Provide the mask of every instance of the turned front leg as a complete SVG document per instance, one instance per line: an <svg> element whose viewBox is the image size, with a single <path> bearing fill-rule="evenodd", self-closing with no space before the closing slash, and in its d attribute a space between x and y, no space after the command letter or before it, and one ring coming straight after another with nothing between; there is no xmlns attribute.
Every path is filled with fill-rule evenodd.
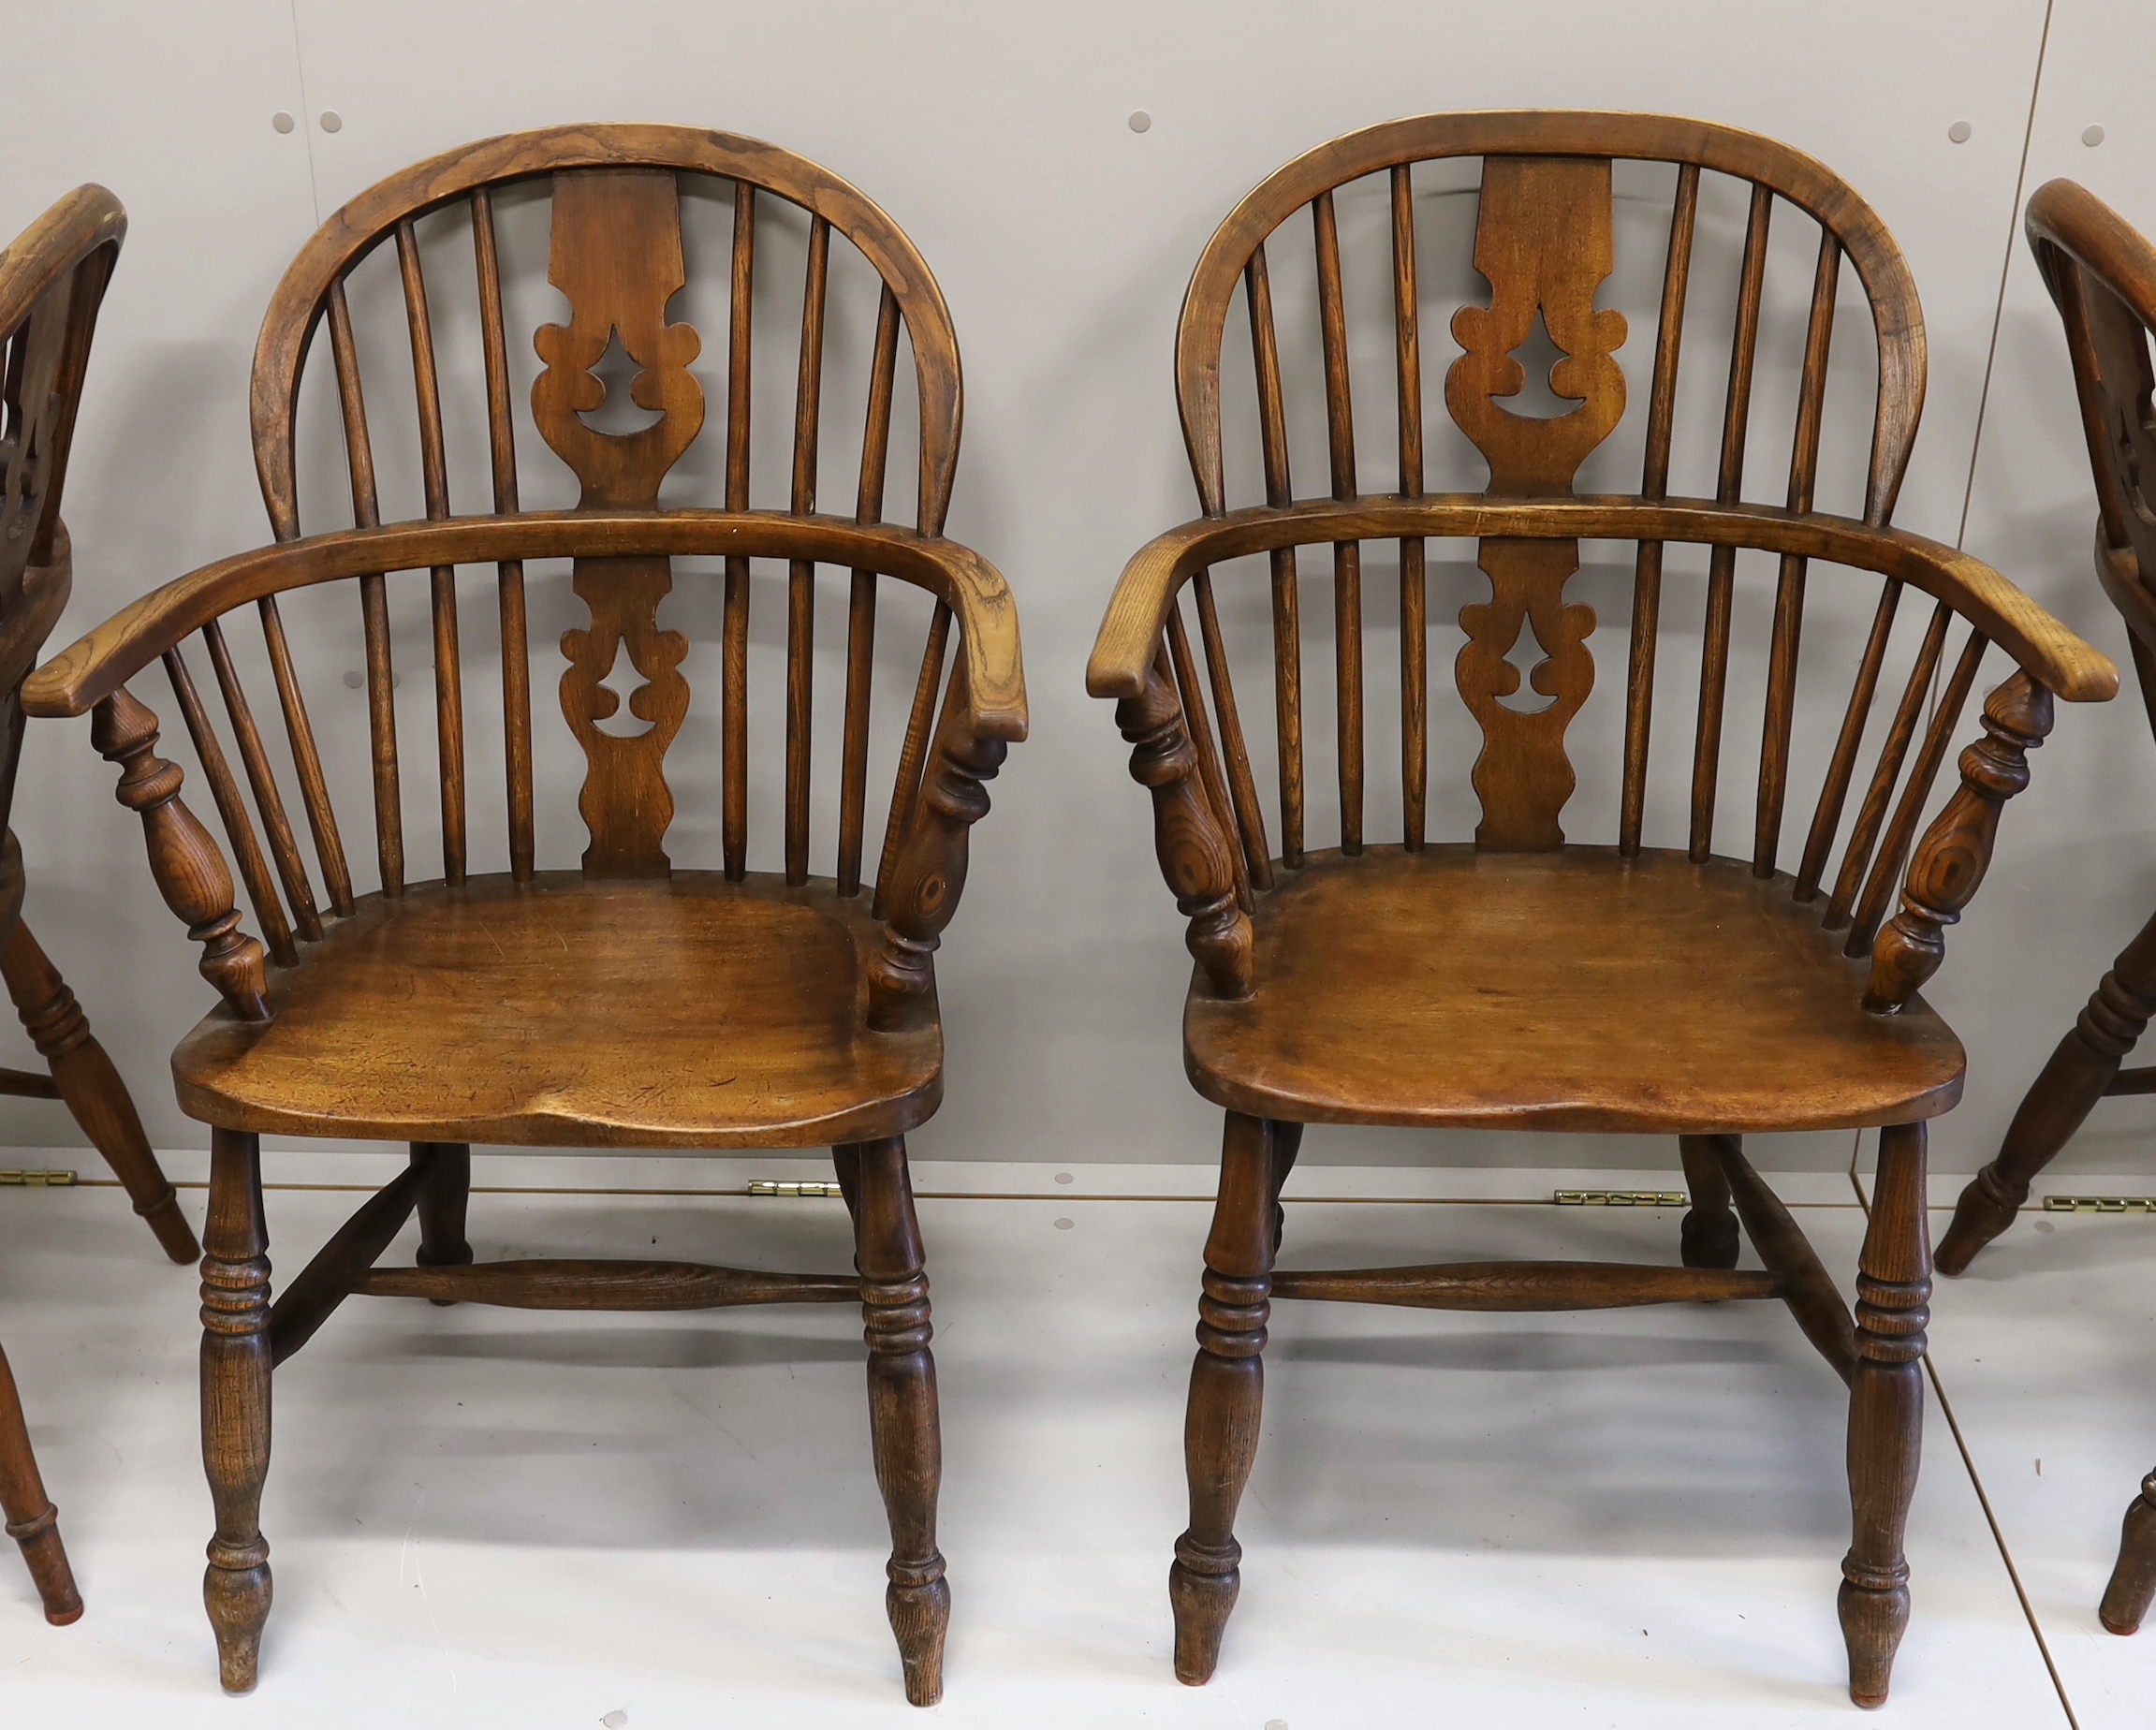
<svg viewBox="0 0 2156 1730"><path fill-rule="evenodd" d="M873 1449L877 1480L884 1498L893 1546L887 1568L887 1611L900 1649L908 1701L917 1706L935 1705L943 1691L943 1655L950 1605L945 1561L936 1543L936 1511L942 1466L929 1287L902 1136L843 1150L840 1169L852 1168L858 1268L861 1274Z"/></svg>
<svg viewBox="0 0 2156 1730"><path fill-rule="evenodd" d="M1264 1350L1274 1254L1281 1126L1229 1111L1226 1118L1216 1209L1206 1250L1197 1340L1186 1410L1185 1448L1190 1525L1177 1542L1168 1583L1175 1625L1175 1670L1179 1680L1194 1686L1208 1681L1215 1670L1225 1627L1239 1594L1241 1549L1233 1533L1236 1513L1254 1459L1262 1408Z"/></svg>
<svg viewBox="0 0 2156 1730"><path fill-rule="evenodd" d="M1963 1272L1979 1251L2006 1229L2028 1198L2032 1181L2078 1129L2098 1099L2104 1097L2156 1010L2156 917L2151 918L2115 961L2019 1106L1998 1154L1961 1192L1951 1225L1938 1248L1937 1266L1953 1276Z"/></svg>
<svg viewBox="0 0 2156 1730"><path fill-rule="evenodd" d="M1923 1409L1923 1370L1931 1267L1926 1210L1926 1127L1922 1122L1883 1128L1874 1194L1860 1261L1855 1311L1857 1363L1851 1384L1847 1450L1854 1541L1843 1562L1838 1610L1848 1651L1851 1698L1859 1706L1877 1707L1887 1697L1892 1662L1910 1616L1904 1536L1920 1460Z"/></svg>
<svg viewBox="0 0 2156 1730"><path fill-rule="evenodd" d="M158 1166L132 1101L110 1057L93 1034L76 997L20 918L0 952L0 975L25 1029L49 1069L71 1114L120 1180L138 1215L144 1218L171 1261L189 1264L198 1256L199 1245L178 1206L174 1189ZM16 839L9 833L6 843L12 850Z"/></svg>
<svg viewBox="0 0 2156 1730"><path fill-rule="evenodd" d="M1732 1210L1731 1187L1717 1152L1717 1142L1741 1143L1739 1137L1679 1136L1680 1151L1691 1204L1680 1224L1680 1259L1687 1268L1734 1269L1739 1258L1739 1224Z"/></svg>
<svg viewBox="0 0 2156 1730"><path fill-rule="evenodd" d="M269 1332L271 1275L260 1181L258 1137L214 1128L202 1276L201 1407L203 1457L217 1520L204 1581L204 1601L218 1645L221 1684L227 1693L248 1693L256 1685L260 1638L273 1593L267 1547L259 1528L259 1505L270 1455L271 1361Z"/></svg>
<svg viewBox="0 0 2156 1730"><path fill-rule="evenodd" d="M0 1511L5 1513L7 1533L17 1542L42 1603L47 1621L65 1626L80 1619L84 1608L58 1532L57 1511L48 1496L35 1459L16 1385L4 1354L0 1354Z"/></svg>

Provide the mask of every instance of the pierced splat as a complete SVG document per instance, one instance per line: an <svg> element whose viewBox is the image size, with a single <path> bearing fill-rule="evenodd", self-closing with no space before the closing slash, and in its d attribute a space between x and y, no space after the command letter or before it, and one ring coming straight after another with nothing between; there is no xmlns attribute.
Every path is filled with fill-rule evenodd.
<svg viewBox="0 0 2156 1730"><path fill-rule="evenodd" d="M2148 334L2135 317L2108 295L2097 295L2090 308L2091 334L2102 372L2105 415L2108 427L2115 475L2124 507L2134 514L2143 529L2156 527L2156 509L2152 509L2147 491L2148 477L2156 472L2156 380L2152 374Z"/></svg>
<svg viewBox="0 0 2156 1730"><path fill-rule="evenodd" d="M534 345L548 367L533 387L534 418L550 445L579 476L583 506L652 507L665 476L701 430L704 394L687 366L700 354L701 339L692 326L666 322L666 306L685 283L676 183L667 171L579 170L555 175L549 280L569 299L572 323L541 327ZM664 877L671 868L663 843L675 808L663 762L686 713L690 689L678 671L689 647L685 636L658 629L657 609L671 587L670 563L663 558L577 560L572 587L591 610L592 628L565 633L561 700L565 717L586 752L588 770L579 807L592 836L582 868L594 877ZM615 345L638 369L628 392L635 406L658 417L634 432L605 432L587 419L607 404L608 388L599 372Z"/></svg>
<svg viewBox="0 0 2156 1730"><path fill-rule="evenodd" d="M1489 157L1484 164L1474 262L1493 289L1490 306L1461 308L1451 329L1465 351L1447 373L1445 395L1453 418L1489 461L1493 496L1567 496L1578 467L1622 418L1624 377L1612 356L1627 336L1623 315L1593 308L1594 295L1615 266L1610 164L1606 159ZM1594 667L1584 642L1595 626L1591 608L1563 603L1563 587L1578 566L1577 542L1485 539L1478 563L1491 581L1491 601L1461 609L1467 639L1456 661L1456 684L1485 735L1473 780L1484 811L1476 843L1497 852L1555 849L1564 843L1559 816L1577 782L1564 750L1564 732L1591 688ZM1503 400L1519 396L1530 381L1515 353L1531 345L1540 329L1563 356L1549 369L1548 389L1577 406L1549 418L1518 413ZM1527 697L1512 656L1525 638L1547 652L1524 682L1546 701Z"/></svg>
<svg viewBox="0 0 2156 1730"><path fill-rule="evenodd" d="M45 294L7 347L4 402L0 402L0 593L12 597L32 557L49 483L62 403L57 388L66 330L66 302L61 289Z"/></svg>

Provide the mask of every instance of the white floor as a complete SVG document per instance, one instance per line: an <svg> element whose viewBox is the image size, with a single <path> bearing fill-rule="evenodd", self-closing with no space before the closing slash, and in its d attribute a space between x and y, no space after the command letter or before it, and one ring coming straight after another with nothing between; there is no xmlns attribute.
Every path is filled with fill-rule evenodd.
<svg viewBox="0 0 2156 1730"><path fill-rule="evenodd" d="M1846 1535L1841 1387L1776 1304L1498 1317L1286 1303L1275 1306L1264 1444L1241 1520L1245 1585L1214 1683L1187 1691L1170 1677L1165 1572L1182 1517L1180 1425L1210 1168L917 1166L935 1294L946 1445L943 1538L956 1600L945 1705L926 1715L904 1707L881 1605L883 1531L868 1459L858 1322L842 1307L593 1318L357 1298L278 1376L275 1453L264 1516L278 1592L256 1695L222 1698L198 1593L209 1517L195 1440L195 1280L163 1262L114 1189L0 1192L0 1322L89 1610L71 1629L46 1627L22 1572L0 1553L0 1726L12 1730L215 1725L476 1727L1186 1726L1232 1730L1394 1725L1772 1727L1852 1721L1832 1602ZM2147 1725L2156 1714L2156 1641L2109 1637L2093 1618L2122 1511L2156 1449L2156 1216L2025 1218L1965 1279L1939 1285L1932 1358L2081 1727ZM806 1163L481 1161L472 1218L481 1258L535 1253L659 1254L810 1270L847 1265L843 1212L836 1201L528 1192L577 1185L739 1190L747 1175L817 1176ZM1295 1178L1283 1264L1315 1266L1518 1255L1674 1260L1677 1211L1553 1208L1555 1187L1679 1187L1670 1175L1312 1169ZM1915 1609L1882 1724L2042 1727L2072 1723L1937 1403L1909 1544ZM1852 1275L1863 1221L1844 1179L1807 1175L1782 1183L1831 1268ZM277 1187L269 1199L273 1260L289 1276L356 1203L354 1195ZM271 1181L377 1180L389 1165L273 1160Z"/></svg>

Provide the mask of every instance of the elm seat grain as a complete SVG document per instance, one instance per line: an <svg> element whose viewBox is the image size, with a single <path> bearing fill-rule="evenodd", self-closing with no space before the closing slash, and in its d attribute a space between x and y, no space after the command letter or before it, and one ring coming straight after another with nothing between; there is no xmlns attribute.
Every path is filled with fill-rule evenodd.
<svg viewBox="0 0 2156 1730"><path fill-rule="evenodd" d="M635 1148L820 1147L901 1135L932 1116L942 1093L942 1038L931 998L900 1032L873 1034L865 1028L866 965L882 933L858 898L840 898L829 879L789 887L779 873L681 872L654 883L588 880L574 872L540 872L526 886L502 874L411 887L399 901L365 895L298 969L270 972L274 1020L245 1022L219 1004L183 1040L172 1059L181 1105L191 1116L242 1131L426 1142Z"/></svg>
<svg viewBox="0 0 2156 1730"><path fill-rule="evenodd" d="M1185 1064L1195 1090L1217 1106L1263 1119L1407 1127L1691 1135L1840 1128L1938 1116L1958 1101L1965 1062L1959 1040L1920 997L1894 1017L1867 1016L1857 1005L1867 970L1791 896L1787 874L1759 879L1739 860L1690 861L1681 851L1649 849L1627 860L1614 847L1569 846L1558 853L1488 854L1463 844L1432 844L1417 855L1391 847L1315 853L1256 907L1254 991L1248 1000L1223 1000L1197 975L1184 1008Z"/></svg>

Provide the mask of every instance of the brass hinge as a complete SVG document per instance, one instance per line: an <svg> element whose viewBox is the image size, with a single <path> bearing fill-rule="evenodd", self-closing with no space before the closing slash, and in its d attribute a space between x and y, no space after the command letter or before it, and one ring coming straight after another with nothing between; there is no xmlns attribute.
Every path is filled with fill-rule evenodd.
<svg viewBox="0 0 2156 1730"><path fill-rule="evenodd" d="M1554 1202L1559 1205L1626 1207L1676 1207L1685 1205L1687 1198L1682 1192L1625 1192L1585 1190L1561 1190L1554 1193Z"/></svg>
<svg viewBox="0 0 2156 1730"><path fill-rule="evenodd" d="M2156 1214L2156 1196L2138 1196L2046 1195L2043 1201L2043 1210L2048 1212L2091 1213L2134 1213Z"/></svg>
<svg viewBox="0 0 2156 1730"><path fill-rule="evenodd" d="M70 1169L36 1170L0 1170L0 1186L9 1186L39 1188L74 1186L78 1180L77 1171Z"/></svg>
<svg viewBox="0 0 2156 1730"><path fill-rule="evenodd" d="M836 1181L781 1181L755 1180L749 1182L748 1194L753 1196L776 1196L812 1198L843 1198L843 1191Z"/></svg>

